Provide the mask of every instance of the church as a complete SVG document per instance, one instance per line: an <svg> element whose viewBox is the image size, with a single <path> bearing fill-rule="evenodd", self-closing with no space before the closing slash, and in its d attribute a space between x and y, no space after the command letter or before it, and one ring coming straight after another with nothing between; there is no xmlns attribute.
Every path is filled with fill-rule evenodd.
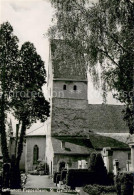
<svg viewBox="0 0 134 195"><path fill-rule="evenodd" d="M129 134L129 130L126 124L123 120L123 112L122 114L123 105L103 104L91 104L88 101L88 85L87 70L82 56L78 56L79 54L71 53L73 52L70 46L61 40L51 40L50 43L47 88L51 108L50 111L50 116L46 122L46 127L44 135L27 135L25 141L23 148L23 152L20 164L21 170L25 170L27 173L35 170L40 162L47 163L49 174L53 175L55 171L59 171L63 168L81 168L83 169L88 168L90 161L90 156L92 152L103 152L111 150L110 155L111 162L119 160L121 170L126 170L126 162L130 160L130 149L127 143L127 141ZM9 143L10 149L10 153L13 154L13 147L15 139L11 134ZM11 131L11 124L10 127L10 132Z"/></svg>
<svg viewBox="0 0 134 195"><path fill-rule="evenodd" d="M46 161L49 166L49 171L52 176L54 172L59 170L62 165L68 168L72 168L87 167L90 160L90 155L93 151L97 151L101 152L104 147L110 147L113 151L113 159L118 159L120 162L120 167L125 170L126 161L130 159L130 147L126 144L129 130L126 124L123 120L123 116L122 112L123 106L121 105L95 104L89 104L87 96L88 90L88 86L87 71L83 58L73 53L72 48L68 44L61 40L50 40L50 51L48 71L48 88L49 98L51 105L51 112L49 120L47 121L46 144Z"/></svg>

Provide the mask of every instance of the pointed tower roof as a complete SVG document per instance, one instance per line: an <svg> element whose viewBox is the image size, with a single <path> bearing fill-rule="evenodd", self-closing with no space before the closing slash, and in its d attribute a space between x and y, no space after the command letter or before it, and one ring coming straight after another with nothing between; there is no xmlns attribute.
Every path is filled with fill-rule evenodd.
<svg viewBox="0 0 134 195"><path fill-rule="evenodd" d="M80 46L78 42L72 43L71 42L57 39L52 39L54 40L50 40L51 56L53 72L53 78L55 79L72 80L86 80L87 78L87 71L85 62L84 58L84 54L83 51L80 50L76 52L75 48Z"/></svg>

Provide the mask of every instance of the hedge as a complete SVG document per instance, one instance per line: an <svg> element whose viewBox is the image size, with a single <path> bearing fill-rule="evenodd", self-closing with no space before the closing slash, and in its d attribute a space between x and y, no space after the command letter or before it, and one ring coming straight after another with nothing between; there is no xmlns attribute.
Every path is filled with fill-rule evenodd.
<svg viewBox="0 0 134 195"><path fill-rule="evenodd" d="M90 195L100 195L102 193L112 193L116 192L116 190L115 186L108 186L94 185L87 185L82 189Z"/></svg>
<svg viewBox="0 0 134 195"><path fill-rule="evenodd" d="M123 172L125 173L119 173L115 178L115 185L117 193L117 195L133 195L133 174L131 173L125 172L127 173Z"/></svg>
<svg viewBox="0 0 134 195"><path fill-rule="evenodd" d="M96 176L94 172L88 171L88 169L69 169L66 177L66 184L69 186L71 186L71 188L85 186L83 185L89 184L93 184L95 181Z"/></svg>
<svg viewBox="0 0 134 195"><path fill-rule="evenodd" d="M56 179L56 184L58 184L60 180L61 176L61 174L57 174Z"/></svg>
<svg viewBox="0 0 134 195"><path fill-rule="evenodd" d="M57 174L60 174L60 172L56 172L54 173L53 182L56 183Z"/></svg>
<svg viewBox="0 0 134 195"><path fill-rule="evenodd" d="M62 170L61 172L61 176L60 180L63 181L64 184L66 180L67 170Z"/></svg>

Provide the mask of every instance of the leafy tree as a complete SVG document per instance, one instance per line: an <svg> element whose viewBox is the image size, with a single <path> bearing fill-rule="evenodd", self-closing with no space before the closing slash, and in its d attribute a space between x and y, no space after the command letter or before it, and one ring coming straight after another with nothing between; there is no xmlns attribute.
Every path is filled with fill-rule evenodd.
<svg viewBox="0 0 134 195"><path fill-rule="evenodd" d="M106 100L106 95L108 90L112 90L116 91L114 95L119 101L125 104L124 117L127 121L130 130L130 134L134 132L133 117L133 104L132 100L133 94L133 59L133 35L134 23L133 25L134 17L134 2L131 0L98 0L95 4L91 4L89 0L78 0L80 1L72 0L51 0L52 5L55 9L55 14L53 18L54 25L50 28L48 33L49 37L53 39L56 38L63 39L66 43L71 45L75 52L79 52L84 54L85 63L87 64L95 85L98 86L101 80L101 85L104 92L103 95L105 102ZM98 71L99 67L101 67L100 74Z"/></svg>
<svg viewBox="0 0 134 195"><path fill-rule="evenodd" d="M41 58L37 53L35 48L33 44L29 42L27 42L22 45L19 55L20 57L20 62L19 71L16 80L16 88L13 95L11 105L15 118L18 119L19 123L20 134L18 142L16 148L17 146L16 155L16 159L15 164L16 162L15 170L18 166L19 169L19 164L21 157L21 156L23 149L23 144L24 138L26 131L27 128L31 126L31 124L37 121L37 120L41 120L41 123L45 121L49 115L49 104L45 99L42 90L42 85L46 83L45 78L46 80L46 72L44 68L44 63L41 59ZM15 184L14 180L12 183Z"/></svg>
<svg viewBox="0 0 134 195"><path fill-rule="evenodd" d="M46 82L46 74L44 66L44 63L41 58L37 53L35 48L33 44L29 42L24 43L19 52L17 44L18 39L11 34L13 30L10 24L6 23L1 26L2 32L0 37L4 37L3 41L0 47L5 46L5 52L6 50L5 57L2 52L1 59L1 63L4 61L1 73L1 90L2 94L0 112L1 110L1 117L0 119L4 127L1 131L1 136L3 136L2 134L4 131L4 145L2 141L2 145L4 149L6 145L6 150L2 150L4 162L11 162L11 188L20 188L20 177L19 164L21 156L23 149L23 145L26 129L32 125L32 123L36 122L37 120L41 120L41 122L45 122L45 121L49 115L49 103L45 99L42 91L42 87ZM6 130L5 126L6 122L4 117L6 116L6 111L10 111L18 121L18 129L16 137L15 151L15 155L10 159L8 152L6 137ZM9 37L12 37L17 41L14 43L12 39L13 44L8 48L6 43L10 39L3 32L9 33ZM10 60L8 62L3 60L6 59ZM16 51L15 48L15 44L16 42ZM2 97L4 93L4 99ZM13 52L11 51L13 47ZM16 173L16 176L13 174Z"/></svg>
<svg viewBox="0 0 134 195"><path fill-rule="evenodd" d="M7 145L6 136L6 129L5 125L6 125L7 112L9 111L9 107L11 96L9 95L13 92L14 86L14 67L16 67L18 63L17 61L18 57L18 39L13 33L13 29L11 25L7 22L1 25L0 32L0 124L1 144L3 157L3 161L5 162L9 162L9 157Z"/></svg>

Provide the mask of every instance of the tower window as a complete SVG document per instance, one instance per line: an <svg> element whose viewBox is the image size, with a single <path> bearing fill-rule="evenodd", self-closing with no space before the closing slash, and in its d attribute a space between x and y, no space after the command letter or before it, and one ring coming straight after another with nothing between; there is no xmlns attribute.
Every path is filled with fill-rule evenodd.
<svg viewBox="0 0 134 195"><path fill-rule="evenodd" d="M63 85L63 90L66 90L66 85Z"/></svg>
<svg viewBox="0 0 134 195"><path fill-rule="evenodd" d="M77 86L75 85L74 84L73 90L77 90Z"/></svg>
<svg viewBox="0 0 134 195"><path fill-rule="evenodd" d="M35 145L33 149L33 164L37 164L37 163L39 156L39 149L37 145Z"/></svg>

